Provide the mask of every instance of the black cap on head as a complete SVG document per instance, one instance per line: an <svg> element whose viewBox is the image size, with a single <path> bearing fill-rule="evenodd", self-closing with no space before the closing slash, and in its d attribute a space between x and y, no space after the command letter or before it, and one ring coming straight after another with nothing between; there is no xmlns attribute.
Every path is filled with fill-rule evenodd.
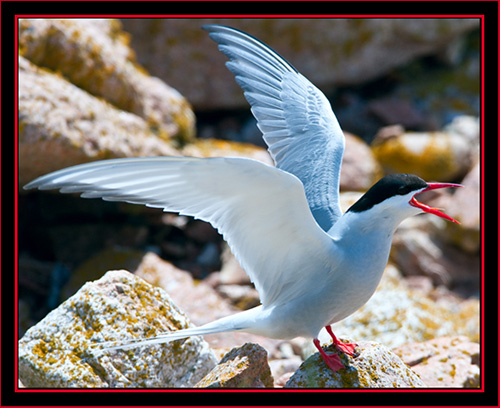
<svg viewBox="0 0 500 408"><path fill-rule="evenodd" d="M417 176L409 174L395 174L384 177L375 184L354 204L346 212L362 212L367 210L389 198L398 195L405 195L413 191L416 191L427 187L428 185L424 180Z"/></svg>

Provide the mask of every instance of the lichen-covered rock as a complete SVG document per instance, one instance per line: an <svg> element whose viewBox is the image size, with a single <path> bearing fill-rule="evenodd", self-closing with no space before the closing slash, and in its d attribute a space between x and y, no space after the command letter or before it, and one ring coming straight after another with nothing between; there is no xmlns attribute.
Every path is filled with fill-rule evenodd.
<svg viewBox="0 0 500 408"><path fill-rule="evenodd" d="M121 30L120 21L112 19L38 19L21 19L19 26L19 44L20 54L38 66L62 73L69 81L89 93L103 98L118 108L135 114L141 117L162 136L167 138L174 137L183 140L190 140L194 134L194 114L185 98L158 78L151 77L136 64L134 52L128 46L129 36Z"/></svg>
<svg viewBox="0 0 500 408"><path fill-rule="evenodd" d="M19 56L19 181L21 185L26 183L41 175L72 165L94 160L134 156L180 155L179 151L169 142L158 137L144 119L134 114L119 110L110 104L82 90L58 75L37 67L25 58Z"/></svg>
<svg viewBox="0 0 500 408"><path fill-rule="evenodd" d="M220 18L188 19L122 19L124 30L132 34L131 45L137 53L138 60L152 73L183 92L190 102L199 109L207 109L248 106L240 89L224 65L225 59L216 46L200 28L203 24L212 23L228 25L249 33L269 45L289 61L303 74L324 91L343 85L362 83L388 72L420 55L439 54L464 33L479 27L479 19L383 19L379 18L355 19L224 19Z"/></svg>
<svg viewBox="0 0 500 408"><path fill-rule="evenodd" d="M399 357L384 346L373 342L359 342L356 351L360 354L356 357L350 357L342 353L340 354L342 362L347 366L334 373L324 362L320 356L319 352L314 354L305 361L285 385L286 388L418 388L426 386L422 381ZM331 344L324 350L328 353L338 353Z"/></svg>
<svg viewBox="0 0 500 408"><path fill-rule="evenodd" d="M90 387L189 387L194 385L214 367L217 361L207 343L199 336L155 346L106 352L101 354L96 343L154 336L160 333L190 327L190 321L171 301L168 295L162 289L154 287L126 271L111 271L98 281L87 283L75 294L28 331L19 342L19 376L26 387L59 388Z"/></svg>
<svg viewBox="0 0 500 408"><path fill-rule="evenodd" d="M461 336L456 337L446 337L430 340L426 342L403 345L392 350L420 376L427 386L432 387L443 387L476 388L480 386L480 374L479 359L480 348L478 343L472 342L468 338Z"/></svg>
<svg viewBox="0 0 500 408"><path fill-rule="evenodd" d="M473 150L469 141L465 138L455 133L443 132L430 132L426 133L412 132L406 132L401 135L373 142L372 149L377 159L382 165L387 173L408 173L415 174L428 181L447 181L460 180L470 169L474 161Z"/></svg>
<svg viewBox="0 0 500 408"><path fill-rule="evenodd" d="M242 346L233 349L224 356L218 365L197 384L195 388L272 388L274 382L267 359L267 352L257 344L247 343Z"/></svg>
<svg viewBox="0 0 500 408"><path fill-rule="evenodd" d="M186 314L193 323L198 326L241 311L234 307L212 287L203 281L196 281L189 272L180 269L154 253L122 248L110 248L99 252L78 267L72 274L70 279L63 289L63 293L66 297L71 295L87 281L100 278L104 270L128 268L136 276L155 286L159 287L166 291L175 304ZM237 344L242 344L247 341L258 343L271 354L280 341L244 332L226 332L210 334L203 337L218 355L226 352Z"/></svg>

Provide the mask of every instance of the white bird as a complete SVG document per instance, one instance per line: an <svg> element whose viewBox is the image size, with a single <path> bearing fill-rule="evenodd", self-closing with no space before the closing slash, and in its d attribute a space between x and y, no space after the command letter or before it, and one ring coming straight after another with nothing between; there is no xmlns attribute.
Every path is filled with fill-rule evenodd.
<svg viewBox="0 0 500 408"><path fill-rule="evenodd" d="M327 354L321 347L317 335L325 326L339 351L354 355L356 345L341 342L333 334L331 325L349 316L366 303L377 288L388 259L393 234L397 226L407 217L426 212L457 222L437 209L418 202L414 196L432 189L461 186L456 184L428 183L416 176L404 174L385 176L342 215L339 203L339 178L344 146L344 136L326 97L284 59L260 41L238 30L218 25L203 26L230 60L226 63L242 88L276 165L272 167L254 160L241 158L193 158L161 157L114 159L75 166L43 176L29 183L25 188L58 189L63 193L82 192L81 197L136 203L194 217L211 223L222 235L260 294L261 306L211 322L202 326L159 335L153 338L130 340L104 348L104 351L162 343L197 335L237 330L280 339L289 339L299 336L311 338L327 365L334 371L344 367L337 353Z"/></svg>

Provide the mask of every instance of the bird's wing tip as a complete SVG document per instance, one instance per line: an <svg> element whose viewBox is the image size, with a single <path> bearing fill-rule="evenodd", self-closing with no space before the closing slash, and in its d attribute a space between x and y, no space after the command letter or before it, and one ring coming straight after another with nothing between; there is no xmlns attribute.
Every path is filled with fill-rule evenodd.
<svg viewBox="0 0 500 408"><path fill-rule="evenodd" d="M228 29L229 27L223 25L215 24L205 24L200 27L205 31L210 32L220 31L224 29Z"/></svg>
<svg viewBox="0 0 500 408"><path fill-rule="evenodd" d="M23 190L32 190L40 187L40 184L38 180L39 179L35 179L28 183L23 186L22 187Z"/></svg>

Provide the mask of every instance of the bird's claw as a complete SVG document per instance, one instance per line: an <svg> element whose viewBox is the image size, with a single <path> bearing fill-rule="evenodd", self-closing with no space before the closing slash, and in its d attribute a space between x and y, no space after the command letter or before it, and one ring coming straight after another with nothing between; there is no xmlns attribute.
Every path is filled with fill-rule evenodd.
<svg viewBox="0 0 500 408"><path fill-rule="evenodd" d="M334 372L338 371L340 369L345 368L344 364L341 361L339 356L335 353L331 353L327 354L322 348L318 339L313 339L314 344L318 350L322 358L330 369Z"/></svg>
<svg viewBox="0 0 500 408"><path fill-rule="evenodd" d="M340 369L345 368L344 364L341 362L340 358L337 354L333 353L334 354L329 354L325 353L324 356L322 353L322 357L325 362L330 369L334 372L338 371Z"/></svg>
<svg viewBox="0 0 500 408"><path fill-rule="evenodd" d="M356 343L348 343L338 342L335 346L338 350L350 356L355 357L359 356L359 353L354 349L358 346L357 345Z"/></svg>
<svg viewBox="0 0 500 408"><path fill-rule="evenodd" d="M327 325L329 326L325 326L326 331L329 333L333 341L334 346L340 351L353 357L356 357L360 354L355 351L355 349L358 345L355 343L344 343L337 338L334 334L332 330L331 326Z"/></svg>

